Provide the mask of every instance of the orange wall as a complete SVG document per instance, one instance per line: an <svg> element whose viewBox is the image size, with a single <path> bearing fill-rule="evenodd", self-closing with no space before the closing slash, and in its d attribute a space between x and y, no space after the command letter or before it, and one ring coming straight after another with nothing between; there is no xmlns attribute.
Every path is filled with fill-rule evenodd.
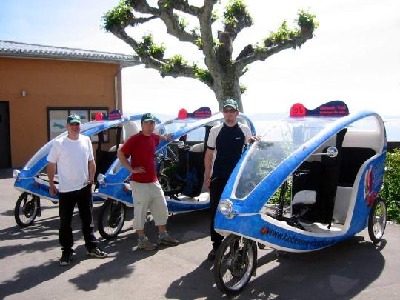
<svg viewBox="0 0 400 300"><path fill-rule="evenodd" d="M13 167L22 167L37 150L47 142L47 107L108 107L110 111L116 108L115 103L115 90L114 86L115 76L118 76L119 99L121 93L119 65L103 63L39 59L7 58L0 57L0 101L8 101L10 113L10 128L11 158ZM24 98L21 94L23 90L28 93ZM117 106L121 110L121 98Z"/></svg>

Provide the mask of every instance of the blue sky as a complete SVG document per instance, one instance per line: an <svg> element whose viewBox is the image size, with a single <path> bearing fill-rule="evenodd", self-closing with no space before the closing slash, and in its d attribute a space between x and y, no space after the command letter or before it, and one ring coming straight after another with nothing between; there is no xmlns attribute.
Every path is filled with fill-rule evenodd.
<svg viewBox="0 0 400 300"><path fill-rule="evenodd" d="M291 104L301 102L308 107L313 108L324 102L332 100L344 100L349 106L350 110L372 109L383 115L399 115L400 89L400 0L289 0L271 1L247 0L248 7L254 18L255 25L241 34L234 45L236 54L246 43L255 43L277 28L285 18L290 25L296 17L298 9L305 8L316 14L320 25L314 38L297 50L287 50L275 55L263 62L258 62L252 65L242 81L249 89L242 98L245 112L249 114L261 112L287 112ZM132 54L130 47L101 28L101 16L120 1L114 0L71 0L65 1L43 0L0 0L0 39L31 43ZM174 79L160 77L156 71L139 66L123 69L123 99L125 112L139 113L150 111L156 113L176 114L180 108L195 109L201 106L210 106L214 112L218 107L214 95L206 86L194 80L182 78ZM186 48L165 34L162 26L155 25L140 33L156 30L155 38L157 42L165 42L171 53L180 53L197 60L201 59L194 48ZM190 1L196 4L203 1Z"/></svg>

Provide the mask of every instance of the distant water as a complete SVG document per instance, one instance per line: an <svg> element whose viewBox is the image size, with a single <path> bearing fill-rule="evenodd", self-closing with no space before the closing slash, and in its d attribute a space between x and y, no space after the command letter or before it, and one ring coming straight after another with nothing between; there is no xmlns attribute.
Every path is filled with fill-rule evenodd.
<svg viewBox="0 0 400 300"><path fill-rule="evenodd" d="M260 135L268 126L274 122L279 120L285 117L285 114L279 113L269 113L265 114L246 114L253 122L256 129ZM384 121L387 134L388 141L395 142L400 142L400 116L382 116ZM175 116L159 114L156 115L162 122L175 118Z"/></svg>
<svg viewBox="0 0 400 300"><path fill-rule="evenodd" d="M285 117L285 114L257 114L255 115L248 115L253 122L256 128L257 132L261 134L264 130L266 128L273 123ZM395 142L400 142L400 116L390 116L384 117L383 115L382 119L383 118L387 134L388 141Z"/></svg>

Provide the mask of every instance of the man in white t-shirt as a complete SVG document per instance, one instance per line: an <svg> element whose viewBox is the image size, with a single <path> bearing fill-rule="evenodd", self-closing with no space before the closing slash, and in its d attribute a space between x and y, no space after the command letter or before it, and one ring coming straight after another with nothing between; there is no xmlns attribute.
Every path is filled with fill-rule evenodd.
<svg viewBox="0 0 400 300"><path fill-rule="evenodd" d="M79 116L72 114L67 119L67 130L68 134L60 137L54 140L47 159L49 163L47 169L49 181L49 189L50 195L56 195L58 192L59 204L59 214L60 218L59 239L62 249L62 255L60 259L60 265L64 266L70 264L74 252L72 248L73 244L73 236L71 224L75 205L78 205L79 213L81 220L83 233L88 256L95 258L105 258L108 254L98 248L96 239L94 235L94 229L92 211L93 207L92 196L92 185L94 181L96 166L93 155L92 143L89 137L80 134L80 130L81 120ZM58 174L58 191L55 185L54 178L57 170Z"/></svg>

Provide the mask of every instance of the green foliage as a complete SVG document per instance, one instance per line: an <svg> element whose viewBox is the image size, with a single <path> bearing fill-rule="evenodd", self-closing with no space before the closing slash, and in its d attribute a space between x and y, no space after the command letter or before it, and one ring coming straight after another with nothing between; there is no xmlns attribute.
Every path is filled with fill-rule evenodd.
<svg viewBox="0 0 400 300"><path fill-rule="evenodd" d="M213 79L210 72L208 70L199 68L197 65L192 66L194 67L195 77L202 82L206 83L208 85L212 85L213 83Z"/></svg>
<svg viewBox="0 0 400 300"><path fill-rule="evenodd" d="M252 23L252 19L248 11L244 2L245 1L239 0L231 0L227 6L226 5L226 9L224 13L224 24L226 25L228 24L236 28L239 22L243 22L245 24L251 25Z"/></svg>
<svg viewBox="0 0 400 300"><path fill-rule="evenodd" d="M304 10L300 10L298 13L298 16L297 23L300 27L302 29L310 30L312 31L318 27L320 25L319 24L316 20L316 15L309 13L309 12Z"/></svg>
<svg viewBox="0 0 400 300"><path fill-rule="evenodd" d="M380 193L381 197L386 200L388 211L388 219L397 222L395 223L400 223L400 149L395 149L393 153L388 153L386 160L386 170L385 170L383 187Z"/></svg>
<svg viewBox="0 0 400 300"><path fill-rule="evenodd" d="M156 59L162 59L164 56L165 48L163 45L157 46L159 45L154 44L153 38L151 34L145 36L143 36L143 39L141 43L140 42L136 51L139 56L146 55L150 56Z"/></svg>
<svg viewBox="0 0 400 300"><path fill-rule="evenodd" d="M129 1L121 0L118 5L111 10L109 10L103 17L102 15L103 23L103 28L107 31L111 31L112 28L117 25L118 26L122 25L121 26L125 27L127 25L127 21L131 16L130 8L131 10L131 8L128 2Z"/></svg>
<svg viewBox="0 0 400 300"><path fill-rule="evenodd" d="M319 24L316 20L316 16L304 10L299 10L298 16L297 23L300 29L289 29L286 19L279 28L277 32L271 32L270 36L267 39L263 40L263 45L256 45L255 51L263 51L266 47L270 47L295 38L300 35L302 31L313 32L317 28Z"/></svg>
<svg viewBox="0 0 400 300"><path fill-rule="evenodd" d="M178 168L177 164L172 164L162 169L161 174L167 176L169 178L175 178L177 176L178 172Z"/></svg>
<svg viewBox="0 0 400 300"><path fill-rule="evenodd" d="M183 67L184 66L188 66L188 64L186 60L185 61L182 55L174 55L169 59L167 63L163 65L162 70L162 76L165 76L172 73L176 70L177 71Z"/></svg>
<svg viewBox="0 0 400 300"><path fill-rule="evenodd" d="M203 45L201 38L200 37L196 39L195 42L196 46L200 49L202 49Z"/></svg>
<svg viewBox="0 0 400 300"><path fill-rule="evenodd" d="M162 7L166 9L172 9L173 7L173 0L166 0L162 1L159 1L164 3L161 3Z"/></svg>
<svg viewBox="0 0 400 300"><path fill-rule="evenodd" d="M286 207L290 206L291 204L291 199L292 181L290 176L288 179L286 188L284 196L283 206ZM268 202L270 204L280 204L281 200L281 196L283 185L281 185L281 187L277 189L277 190L272 196Z"/></svg>
<svg viewBox="0 0 400 300"><path fill-rule="evenodd" d="M188 21L185 19L181 17L179 17L179 22L178 20L179 26L179 27L182 31L183 30L188 26Z"/></svg>
<svg viewBox="0 0 400 300"><path fill-rule="evenodd" d="M241 84L240 85L240 90L241 94L243 94L247 91L247 87L245 85Z"/></svg>
<svg viewBox="0 0 400 300"><path fill-rule="evenodd" d="M283 42L294 38L299 35L300 31L296 29L294 30L290 29L287 24L287 23L286 19L279 28L277 32L271 32L270 36L265 40L264 41L264 46L269 47Z"/></svg>

